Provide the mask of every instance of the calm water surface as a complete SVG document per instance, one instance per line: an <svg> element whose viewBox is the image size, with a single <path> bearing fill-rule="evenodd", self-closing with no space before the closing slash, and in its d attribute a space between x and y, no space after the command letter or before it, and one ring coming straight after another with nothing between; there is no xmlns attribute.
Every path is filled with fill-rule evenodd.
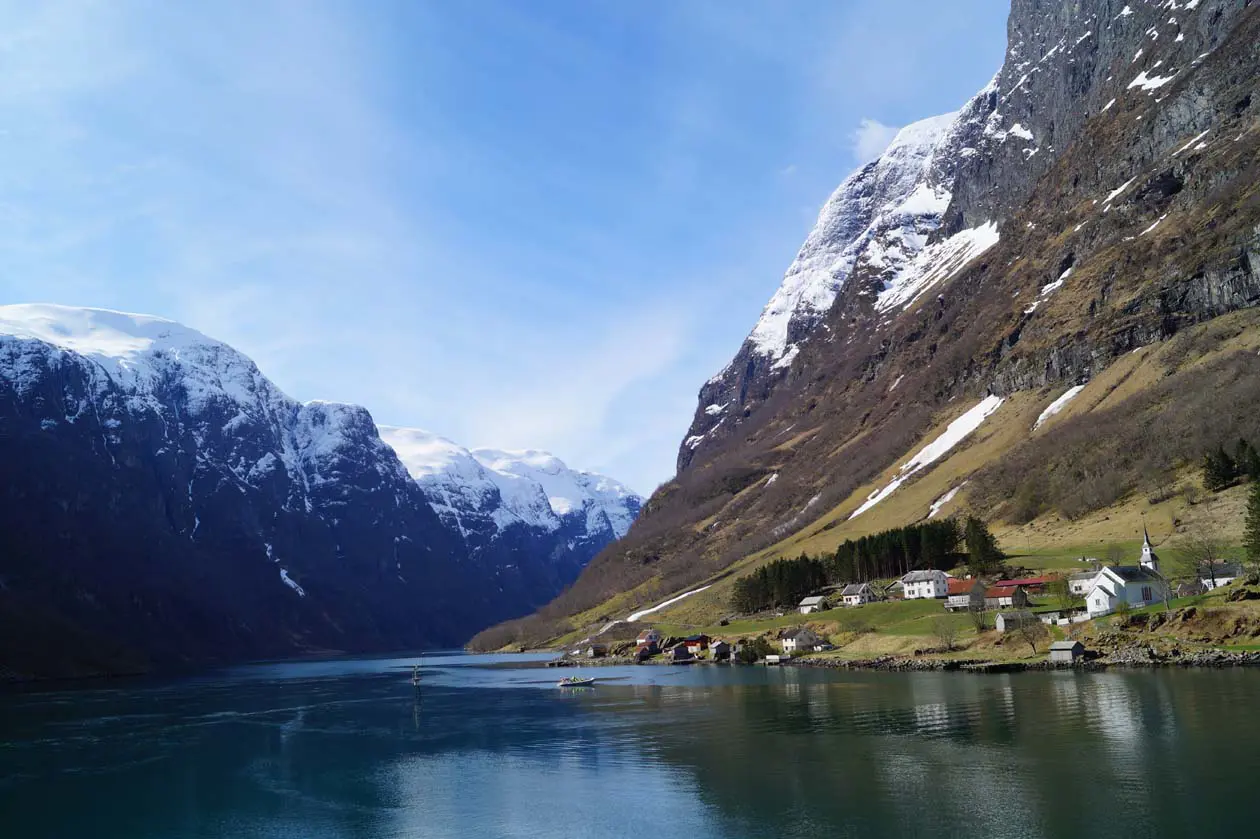
<svg viewBox="0 0 1260 839"><path fill-rule="evenodd" d="M633 837L637 839L848 836L1254 836L1253 791L1260 762L1260 673L1238 670L1134 673L980 675L841 673L785 668L651 667L591 668L599 687L566 693L553 687L558 672L523 667L530 657L450 656L423 657L424 685L418 700L409 683L410 658L252 666L170 683L0 694L0 837Z"/></svg>

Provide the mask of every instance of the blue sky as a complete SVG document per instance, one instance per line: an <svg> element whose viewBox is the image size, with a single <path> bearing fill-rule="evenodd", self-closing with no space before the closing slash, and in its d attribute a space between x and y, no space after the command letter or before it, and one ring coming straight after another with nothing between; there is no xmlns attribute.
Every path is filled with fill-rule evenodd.
<svg viewBox="0 0 1260 839"><path fill-rule="evenodd" d="M291 397L363 403L381 423L427 428L469 446L549 449L573 466L605 471L645 494L670 475L701 384L734 355L832 189L902 124L959 107L997 71L1004 47L1006 4L997 0L851 0L831 3L677 2L374 0L370 2L0 2L0 300L95 306L169 316L237 346Z"/></svg>

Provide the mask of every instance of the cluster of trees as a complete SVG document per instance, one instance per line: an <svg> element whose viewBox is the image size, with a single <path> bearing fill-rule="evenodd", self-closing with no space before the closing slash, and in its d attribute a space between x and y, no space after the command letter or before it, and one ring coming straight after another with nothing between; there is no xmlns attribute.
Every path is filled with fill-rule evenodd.
<svg viewBox="0 0 1260 839"><path fill-rule="evenodd" d="M954 567L965 559L973 574L993 573L1006 559L984 521L969 516L964 526L948 518L885 531L842 543L831 556L815 559L804 554L797 558L776 560L735 582L731 605L739 612L748 613L774 607L796 606L802 598L826 585L899 577L912 570ZM959 551L965 540L966 554Z"/></svg>
<svg viewBox="0 0 1260 839"><path fill-rule="evenodd" d="M1243 478L1255 482L1260 476L1260 453L1245 439L1240 439L1232 456L1222 445L1204 455L1203 464L1203 480L1205 488L1211 491L1217 491L1231 485Z"/></svg>
<svg viewBox="0 0 1260 839"><path fill-rule="evenodd" d="M823 562L802 554L799 558L777 560L738 580L735 584L732 596L732 605L737 611L746 613L776 606L795 605L811 592L829 583L828 574Z"/></svg>
<svg viewBox="0 0 1260 839"><path fill-rule="evenodd" d="M963 537L963 530L953 518L948 518L885 531L842 543L828 562L830 575L837 581L868 581L873 579L900 576L911 570L953 567L959 561L958 547Z"/></svg>

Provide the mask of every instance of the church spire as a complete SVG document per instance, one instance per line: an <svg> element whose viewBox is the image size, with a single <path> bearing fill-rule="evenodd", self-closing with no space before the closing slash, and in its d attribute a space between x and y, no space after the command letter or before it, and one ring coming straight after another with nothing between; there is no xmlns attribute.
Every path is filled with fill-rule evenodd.
<svg viewBox="0 0 1260 839"><path fill-rule="evenodd" d="M1157 573L1158 573L1158 558L1152 548L1145 522L1143 522L1143 533L1144 537L1140 562L1141 566Z"/></svg>

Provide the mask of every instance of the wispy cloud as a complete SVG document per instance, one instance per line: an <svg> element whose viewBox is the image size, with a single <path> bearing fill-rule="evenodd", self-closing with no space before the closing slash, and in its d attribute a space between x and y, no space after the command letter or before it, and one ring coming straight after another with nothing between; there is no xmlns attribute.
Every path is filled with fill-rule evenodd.
<svg viewBox="0 0 1260 839"><path fill-rule="evenodd" d="M863 117L857 128L851 135L853 154L859 163L866 163L876 158L886 149L898 132L898 127L885 125L877 120Z"/></svg>

